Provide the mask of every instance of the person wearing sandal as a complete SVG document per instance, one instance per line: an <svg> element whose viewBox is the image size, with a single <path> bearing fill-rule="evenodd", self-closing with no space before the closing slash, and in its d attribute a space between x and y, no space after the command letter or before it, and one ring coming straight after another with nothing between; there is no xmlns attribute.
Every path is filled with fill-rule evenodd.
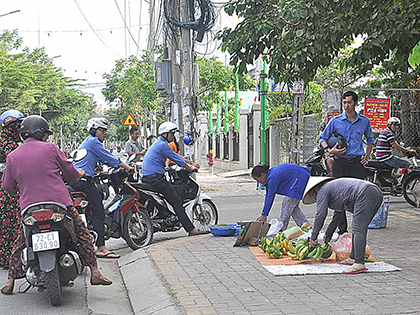
<svg viewBox="0 0 420 315"><path fill-rule="evenodd" d="M382 192L378 186L372 183L363 180L351 178L340 178L336 179L329 177L311 177L305 190L303 201L304 204L308 204L317 203L317 210L310 242L312 246L316 246L319 233L324 224L329 208L334 210L334 214L330 226L336 227L339 223L343 212L346 211L353 213L352 233L352 247L350 257L339 263L350 266L342 272L345 274L357 274L367 271L364 260L367 232L369 224L381 205L383 200L383 196Z"/></svg>
<svg viewBox="0 0 420 315"><path fill-rule="evenodd" d="M3 189L12 195L16 194L18 187L20 191L20 207L21 211L33 203L49 201L62 204L67 207L68 215L72 217L77 239L81 249L81 259L83 264L90 267L91 272L90 285L111 285L112 281L103 276L98 268L93 244L89 232L73 206L73 202L63 180L76 182L84 175L84 171L75 169L72 163L67 160L63 152L62 153L54 143L45 142L52 133L46 120L42 116L32 115L23 120L21 126L21 137L26 140L21 146L8 155L6 162L6 168L3 173L2 180ZM5 286L1 289L1 293L8 295L12 294L15 280L25 276L25 272L22 267L21 254L26 245L22 227L13 247L9 265L8 278Z"/></svg>

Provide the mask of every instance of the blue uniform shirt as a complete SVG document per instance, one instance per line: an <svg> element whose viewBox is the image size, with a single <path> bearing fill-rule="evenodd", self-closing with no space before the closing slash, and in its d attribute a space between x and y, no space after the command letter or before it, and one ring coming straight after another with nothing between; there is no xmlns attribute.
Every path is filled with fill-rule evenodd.
<svg viewBox="0 0 420 315"><path fill-rule="evenodd" d="M87 156L81 160L73 163L74 167L83 169L86 173L86 175L92 177L94 176L96 167L98 162L103 163L111 167L117 168L119 163L123 162L118 158L105 149L104 147L97 137L90 135L79 147L79 149L83 149L83 148L87 150Z"/></svg>
<svg viewBox="0 0 420 315"><path fill-rule="evenodd" d="M184 166L185 162L180 155L174 152L171 148L168 143L164 138L160 136L153 144L148 150L144 158L142 166L142 175L145 176L156 174L165 174L165 162L167 158L173 161L180 166Z"/></svg>
<svg viewBox="0 0 420 315"><path fill-rule="evenodd" d="M337 132L343 136L347 141L348 145L346 153L340 157L348 158L352 158L365 155L362 138L364 134L367 140L367 144L374 144L373 134L370 122L368 118L364 115L356 114L356 117L352 123L347 118L346 113L342 113L331 120L328 124L325 129L322 133L319 140L319 145L324 141L328 142L328 140L334 132Z"/></svg>
<svg viewBox="0 0 420 315"><path fill-rule="evenodd" d="M266 189L266 195L262 215L268 216L276 194L288 196L302 201L303 194L310 176L309 171L307 168L291 163L284 163L269 169L265 183Z"/></svg>

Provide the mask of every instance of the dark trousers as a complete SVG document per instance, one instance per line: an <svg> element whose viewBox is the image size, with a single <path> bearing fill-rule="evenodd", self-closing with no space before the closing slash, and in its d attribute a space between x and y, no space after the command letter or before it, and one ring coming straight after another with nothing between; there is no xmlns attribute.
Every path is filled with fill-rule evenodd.
<svg viewBox="0 0 420 315"><path fill-rule="evenodd" d="M181 224L188 233L195 228L193 224L185 212L182 201L171 184L168 182L163 174L153 174L155 175L143 176L141 182L149 184L153 186L155 190L164 195L165 199L170 203L179 219Z"/></svg>
<svg viewBox="0 0 420 315"><path fill-rule="evenodd" d="M335 155L332 170L332 176L337 178L344 177L358 178L363 180L365 172L364 167L360 161L362 157L357 157L350 159L344 158L340 158ZM347 232L348 225L346 217L346 211L343 211L338 228L338 234L343 234ZM334 231L328 230L327 228L327 235L332 235Z"/></svg>
<svg viewBox="0 0 420 315"><path fill-rule="evenodd" d="M75 190L84 192L89 203L89 208L92 213L92 222L94 231L98 234L96 245L101 246L105 245L104 234L104 230L105 210L102 203L102 195L91 179L81 180L77 183L71 185Z"/></svg>

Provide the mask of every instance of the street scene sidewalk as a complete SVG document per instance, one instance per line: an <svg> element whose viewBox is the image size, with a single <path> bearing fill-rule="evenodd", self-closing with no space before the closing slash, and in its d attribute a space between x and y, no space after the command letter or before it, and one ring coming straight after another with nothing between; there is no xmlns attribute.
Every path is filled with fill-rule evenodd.
<svg viewBox="0 0 420 315"><path fill-rule="evenodd" d="M274 276L263 267L248 247L232 247L237 237L216 237L210 234L192 237L182 237L153 244L147 248L129 253L118 261L134 314L332 314L420 314L420 303L418 263L420 259L418 229L420 218L418 211L404 202L403 198L395 198L391 200L387 228L368 231L368 242L376 259L400 267L401 271L352 275L337 274L323 275ZM230 177L223 173L210 174L202 169L197 176L204 192L214 197L219 197L264 195L265 191L256 191L256 182L246 174ZM308 216L309 221L313 223L315 211L304 206L302 208ZM255 212L255 217L260 213Z"/></svg>

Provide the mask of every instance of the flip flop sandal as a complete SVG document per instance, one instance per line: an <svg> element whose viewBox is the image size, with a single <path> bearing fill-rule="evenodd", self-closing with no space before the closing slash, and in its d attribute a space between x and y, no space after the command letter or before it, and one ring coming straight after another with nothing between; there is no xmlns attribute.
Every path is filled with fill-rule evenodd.
<svg viewBox="0 0 420 315"><path fill-rule="evenodd" d="M347 272L343 271L343 274L357 274L362 273L368 271L368 269L366 268L364 269L353 271Z"/></svg>
<svg viewBox="0 0 420 315"><path fill-rule="evenodd" d="M117 259L121 256L113 252L109 252L106 254L96 254L96 257L99 258L113 259ZM114 255L112 256L109 255Z"/></svg>

